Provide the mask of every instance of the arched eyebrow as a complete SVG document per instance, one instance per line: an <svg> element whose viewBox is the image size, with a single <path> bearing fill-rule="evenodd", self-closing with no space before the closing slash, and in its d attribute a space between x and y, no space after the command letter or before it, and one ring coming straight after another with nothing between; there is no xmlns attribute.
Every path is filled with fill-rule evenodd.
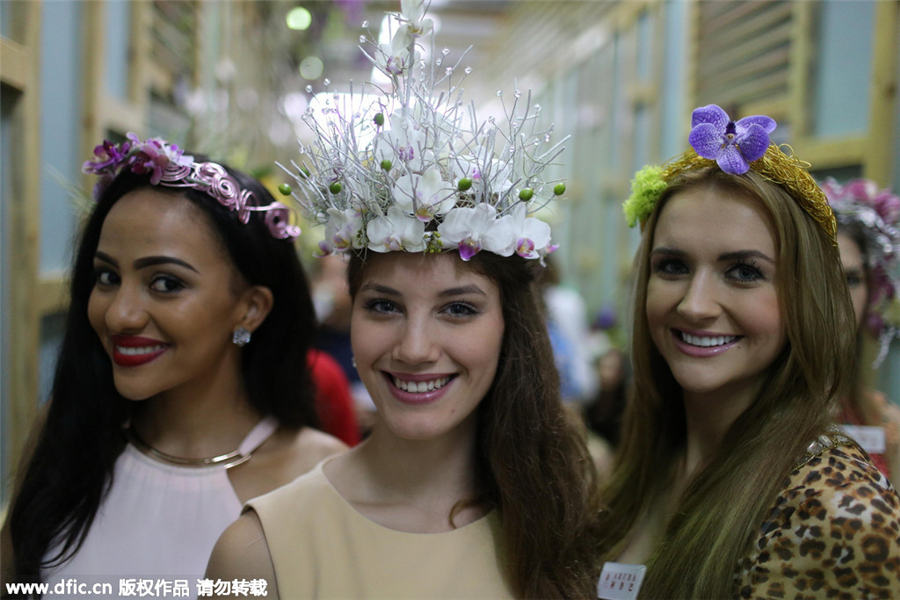
<svg viewBox="0 0 900 600"><path fill-rule="evenodd" d="M438 297L450 297L470 294L487 295L483 290L476 285L469 285L450 288L438 292ZM360 291L373 291L377 293L392 296L402 296L401 292L388 286L369 282L361 286Z"/></svg>
<svg viewBox="0 0 900 600"><path fill-rule="evenodd" d="M757 250L739 250L720 254L717 258L717 262L725 262L739 260L746 260L752 258L758 258L766 261L772 264L776 264L774 259L762 252ZM651 255L662 255L682 258L687 257L687 253L681 249L666 247L658 247L651 250Z"/></svg>
<svg viewBox="0 0 900 600"><path fill-rule="evenodd" d="M139 258L134 261L133 265L135 269L141 269L150 266L165 264L174 264L186 268L199 274L199 271L189 263L177 258L173 257L158 255ZM95 258L112 265L118 267L118 263L115 259L101 251L95 252Z"/></svg>
<svg viewBox="0 0 900 600"><path fill-rule="evenodd" d="M766 261L774 265L775 264L775 260L771 258L763 252L756 250L741 250L727 253L719 255L718 260L721 262L739 260L745 260L751 258L758 258Z"/></svg>
<svg viewBox="0 0 900 600"><path fill-rule="evenodd" d="M663 247L655 247L651 252L651 256L656 255L662 255L680 257L686 257L687 253L681 250L675 248Z"/></svg>

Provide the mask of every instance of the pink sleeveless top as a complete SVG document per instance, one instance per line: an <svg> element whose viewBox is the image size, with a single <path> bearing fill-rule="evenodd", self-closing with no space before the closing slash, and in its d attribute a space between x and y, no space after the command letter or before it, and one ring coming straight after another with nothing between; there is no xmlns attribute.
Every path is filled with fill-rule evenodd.
<svg viewBox="0 0 900 600"><path fill-rule="evenodd" d="M186 580L191 599L197 596L196 580L203 577L211 551L219 535L241 514L241 504L227 475L228 463L212 466L186 467L160 462L128 443L115 464L112 486L99 508L83 544L75 556L65 563L44 573L43 579L51 585L67 578L76 578L81 582L111 582L115 596L119 593L120 579ZM265 417L249 432L238 448L241 455L248 456L267 440L279 425L273 417ZM44 559L54 555L59 548L51 548Z"/></svg>

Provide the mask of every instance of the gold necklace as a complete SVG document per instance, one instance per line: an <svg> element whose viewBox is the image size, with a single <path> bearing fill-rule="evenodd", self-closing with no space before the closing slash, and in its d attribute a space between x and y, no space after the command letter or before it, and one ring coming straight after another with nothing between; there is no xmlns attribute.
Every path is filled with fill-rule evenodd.
<svg viewBox="0 0 900 600"><path fill-rule="evenodd" d="M211 457L201 458L188 458L171 455L155 448L140 438L131 426L125 429L126 437L140 452L161 462L184 467L207 467L222 466L227 469L246 462L251 458L250 454L244 455L237 449L228 453Z"/></svg>

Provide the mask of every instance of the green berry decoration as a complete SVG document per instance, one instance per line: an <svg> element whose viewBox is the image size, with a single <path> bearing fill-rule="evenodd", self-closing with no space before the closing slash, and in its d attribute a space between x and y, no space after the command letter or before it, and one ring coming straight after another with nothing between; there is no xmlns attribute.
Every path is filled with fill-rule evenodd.
<svg viewBox="0 0 900 600"><path fill-rule="evenodd" d="M558 183L553 189L553 193L558 196L559 196L565 193L566 189L566 185L563 183Z"/></svg>
<svg viewBox="0 0 900 600"><path fill-rule="evenodd" d="M472 184L472 180L469 178L461 178L458 182L458 191L465 191L471 188Z"/></svg>
<svg viewBox="0 0 900 600"><path fill-rule="evenodd" d="M310 176L310 172L308 168L304 166L300 166L299 169L299 173L301 177L305 179L309 177Z"/></svg>
<svg viewBox="0 0 900 600"><path fill-rule="evenodd" d="M526 202L532 199L534 193L532 188L525 188L519 191L519 199Z"/></svg>
<svg viewBox="0 0 900 600"><path fill-rule="evenodd" d="M283 195L287 196L291 194L292 190L291 186L287 183L283 183L278 186L278 191Z"/></svg>
<svg viewBox="0 0 900 600"><path fill-rule="evenodd" d="M384 125L384 114L379 112L374 115L374 119L373 119L375 124L380 127Z"/></svg>
<svg viewBox="0 0 900 600"><path fill-rule="evenodd" d="M336 195L337 194L342 190L342 187L341 183L336 181L330 184L329 189L331 193Z"/></svg>
<svg viewBox="0 0 900 600"><path fill-rule="evenodd" d="M392 167L392 163L389 159L385 159L381 161L380 166L384 171L390 171Z"/></svg>

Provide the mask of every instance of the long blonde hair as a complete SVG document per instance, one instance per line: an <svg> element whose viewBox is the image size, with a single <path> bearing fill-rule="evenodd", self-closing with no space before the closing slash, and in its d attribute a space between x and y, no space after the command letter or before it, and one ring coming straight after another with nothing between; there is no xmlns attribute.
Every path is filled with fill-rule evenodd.
<svg viewBox="0 0 900 600"><path fill-rule="evenodd" d="M850 381L855 346L853 310L834 242L783 189L752 171L737 177L709 167L685 174L667 188L649 219L635 259L633 338L632 357L636 390L624 417L622 444L612 478L604 494L609 510L605 513L603 549L606 560L614 560L623 548L627 534L652 502L668 484L686 437L682 391L651 339L645 313L653 234L663 204L675 194L690 188L709 187L723 194L738 194L757 199L769 213L776 238L778 268L776 284L787 337L786 345L765 373L766 381L756 399L731 425L715 458L688 484L651 557L640 597L649 598L717 598L734 596L734 577L740 558L746 554L786 478L809 443L828 426L830 405Z"/></svg>

